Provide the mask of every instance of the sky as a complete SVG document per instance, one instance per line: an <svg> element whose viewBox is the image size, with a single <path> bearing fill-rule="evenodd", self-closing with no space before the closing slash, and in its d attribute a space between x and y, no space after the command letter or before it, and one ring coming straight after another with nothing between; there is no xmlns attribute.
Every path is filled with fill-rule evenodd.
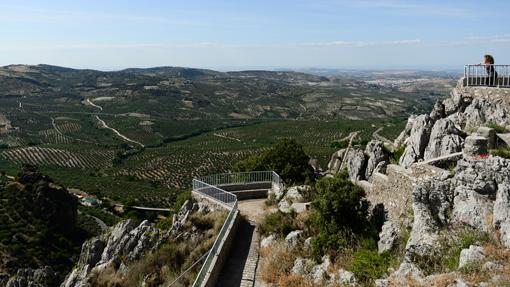
<svg viewBox="0 0 510 287"><path fill-rule="evenodd" d="M0 65L19 64L49 64L69 67L111 70L133 67L178 66L227 70L250 69L309 68L399 69L404 68L443 69L462 69L464 64L479 63L486 52L494 55L497 64L510 64L510 24L509 20L510 1L506 0L440 0L234 0L143 0L76 0L68 1L22 0L0 0Z"/></svg>

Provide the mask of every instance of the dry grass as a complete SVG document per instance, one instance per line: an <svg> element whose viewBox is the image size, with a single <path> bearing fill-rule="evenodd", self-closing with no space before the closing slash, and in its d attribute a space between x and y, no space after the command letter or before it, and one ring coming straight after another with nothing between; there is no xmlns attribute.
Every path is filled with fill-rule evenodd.
<svg viewBox="0 0 510 287"><path fill-rule="evenodd" d="M285 243L281 242L277 242L269 247L260 250L259 252L262 258L261 267L261 278L265 281L269 283L278 283L281 277L289 275L292 268L297 257L296 253L285 245Z"/></svg>
<svg viewBox="0 0 510 287"><path fill-rule="evenodd" d="M314 287L317 285L315 285L308 280L302 276L296 275L284 275L279 278L277 286L282 287Z"/></svg>

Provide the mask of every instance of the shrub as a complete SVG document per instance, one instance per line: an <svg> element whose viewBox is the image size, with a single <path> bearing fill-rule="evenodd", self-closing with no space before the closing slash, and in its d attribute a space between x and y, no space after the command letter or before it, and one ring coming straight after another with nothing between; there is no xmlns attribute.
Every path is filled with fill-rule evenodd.
<svg viewBox="0 0 510 287"><path fill-rule="evenodd" d="M356 251L353 255L352 260L347 268L355 274L357 278L363 282L369 282L376 279L380 278L386 273L388 268L393 266L398 263L395 259L389 252L385 252L380 255L377 250L361 249Z"/></svg>
<svg viewBox="0 0 510 287"><path fill-rule="evenodd" d="M260 155L250 157L243 161L237 163L234 167L234 171L256 171L271 170L276 172L281 176L283 180L289 183L302 183L309 179L313 179L313 169L309 164L309 158L304 151L303 146L292 139L284 139Z"/></svg>
<svg viewBox="0 0 510 287"><path fill-rule="evenodd" d="M283 213L279 211L277 212L266 215L259 225L259 230L262 235L275 234L281 237L285 236L292 231L297 229L296 214L293 210L291 213Z"/></svg>
<svg viewBox="0 0 510 287"><path fill-rule="evenodd" d="M314 253L321 256L329 250L334 250L351 243L355 239L356 235L360 235L371 229L371 225L368 219L368 210L369 204L365 197L365 193L363 189L353 184L348 178L347 174L343 173L333 178L324 178L318 181L316 185L316 189L317 195L312 204L315 210L313 217L314 225L318 228L320 232L313 242Z"/></svg>

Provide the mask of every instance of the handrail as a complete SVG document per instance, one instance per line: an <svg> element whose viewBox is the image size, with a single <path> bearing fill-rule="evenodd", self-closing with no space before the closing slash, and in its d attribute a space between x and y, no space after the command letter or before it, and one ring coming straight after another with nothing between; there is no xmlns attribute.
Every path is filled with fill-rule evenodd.
<svg viewBox="0 0 510 287"><path fill-rule="evenodd" d="M464 70L464 86L481 86L504 87L510 87L510 65L500 65L478 64L473 65L465 65Z"/></svg>
<svg viewBox="0 0 510 287"><path fill-rule="evenodd" d="M220 188L219 186L233 184L260 183L264 182L271 183L271 190L280 189L283 187L283 182L278 174L273 171L255 171L251 172L245 172L231 173L215 174L193 179L193 191L223 205L227 205L230 210L219 233L214 242L192 286L197 287L202 287L208 274L210 273L214 258L219 254L220 248L225 238L228 234L230 230L234 225L238 210L238 201L236 195Z"/></svg>

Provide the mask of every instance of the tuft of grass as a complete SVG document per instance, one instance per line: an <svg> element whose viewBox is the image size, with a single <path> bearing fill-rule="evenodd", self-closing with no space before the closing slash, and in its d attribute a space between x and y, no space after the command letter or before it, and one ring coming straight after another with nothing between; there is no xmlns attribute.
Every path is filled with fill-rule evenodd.
<svg viewBox="0 0 510 287"><path fill-rule="evenodd" d="M491 155L501 157L506 159L510 159L510 149L508 148L499 148L501 149L491 150L490 153Z"/></svg>
<svg viewBox="0 0 510 287"><path fill-rule="evenodd" d="M392 254L388 252L384 252L380 255L377 250L370 249L366 249L362 248L354 252L352 260L348 265L348 270L352 271L360 281L367 283L373 282L374 280L382 277L387 271L389 267L393 267L397 266L398 262Z"/></svg>
<svg viewBox="0 0 510 287"><path fill-rule="evenodd" d="M499 125L495 123L488 123L486 126L493 129L498 133L506 133L507 131L506 127Z"/></svg>
<svg viewBox="0 0 510 287"><path fill-rule="evenodd" d="M400 159L404 152L406 147L405 145L402 145L397 148L391 153L390 162L393 164L398 164L400 160Z"/></svg>
<svg viewBox="0 0 510 287"><path fill-rule="evenodd" d="M297 254L283 242L277 242L269 247L262 250L260 250L261 255L263 258L261 265L261 278L265 281L269 283L278 283L281 277L288 276L294 264L295 259L297 258ZM298 279L296 278L289 278L287 282L292 282ZM286 285L289 286L294 286L292 285Z"/></svg>

